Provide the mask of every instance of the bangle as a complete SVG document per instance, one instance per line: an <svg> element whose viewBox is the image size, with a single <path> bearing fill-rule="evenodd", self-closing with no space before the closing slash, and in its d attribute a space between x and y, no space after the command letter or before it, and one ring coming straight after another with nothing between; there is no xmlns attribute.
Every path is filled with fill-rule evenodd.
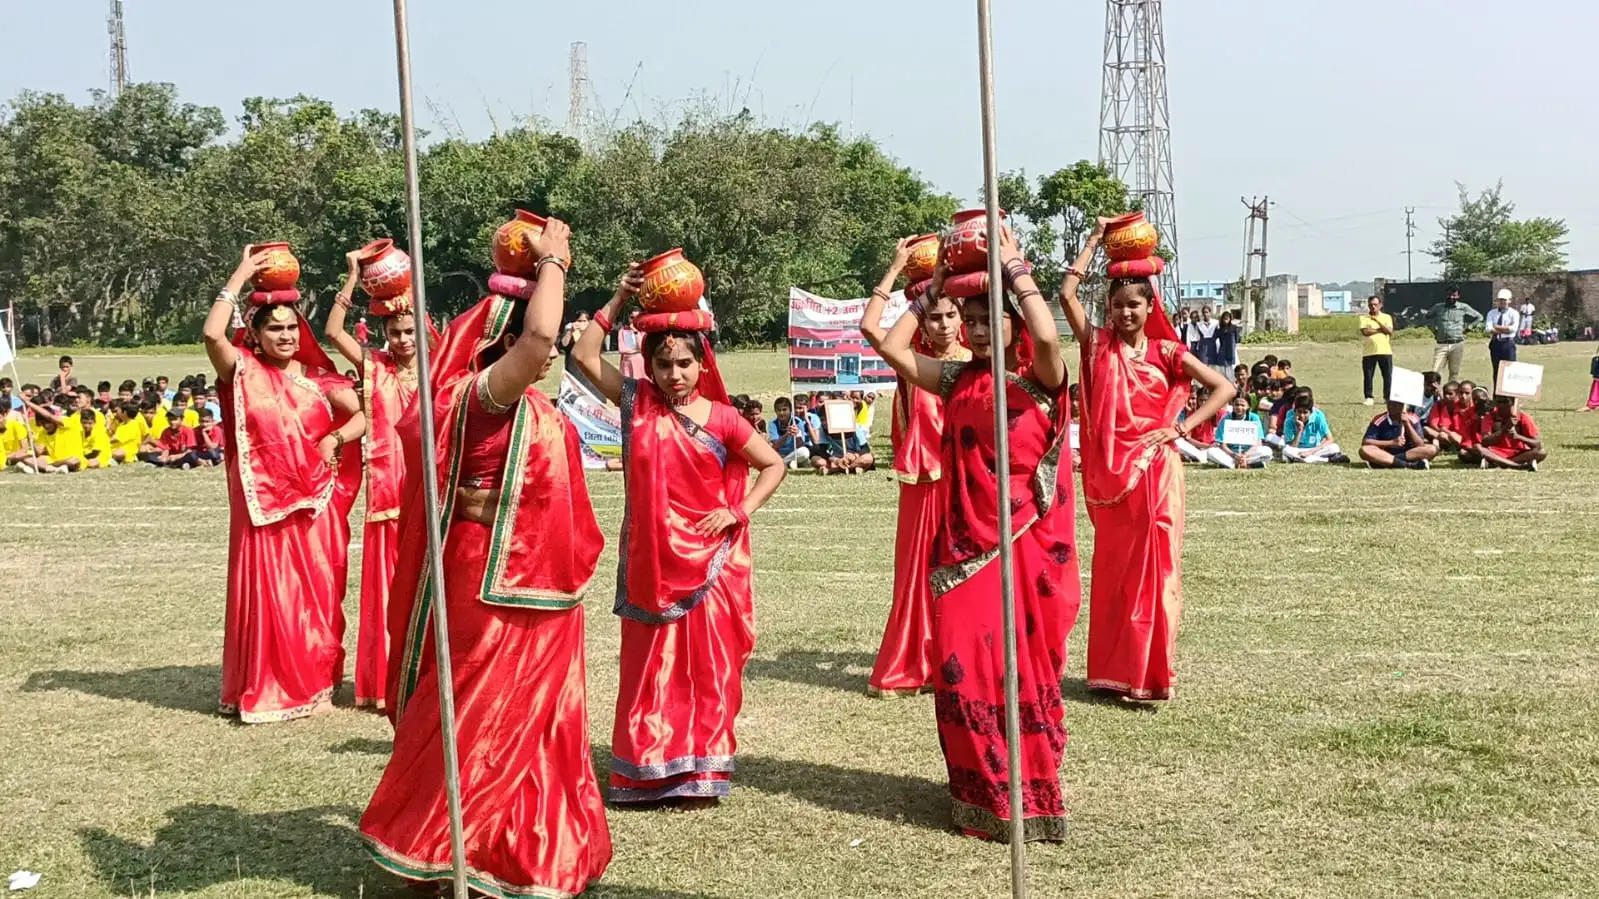
<svg viewBox="0 0 1599 899"><path fill-rule="evenodd" d="M1021 276L1029 273L1026 263L1020 260L1012 260L1003 266L1002 271L1008 281L1012 281Z"/></svg>
<svg viewBox="0 0 1599 899"><path fill-rule="evenodd" d="M1074 277L1081 280L1086 278L1086 273L1074 267L1067 267L1065 271L1068 278Z"/></svg>
<svg viewBox="0 0 1599 899"><path fill-rule="evenodd" d="M238 296L230 289L224 286L218 293L214 302L225 302L237 307L238 303Z"/></svg>
<svg viewBox="0 0 1599 899"><path fill-rule="evenodd" d="M872 291L872 296L880 298L886 302L890 300L890 294L881 287L875 287Z"/></svg>
<svg viewBox="0 0 1599 899"><path fill-rule="evenodd" d="M341 308L348 310L352 308L352 297L346 293L341 292L335 295L334 303Z"/></svg>
<svg viewBox="0 0 1599 899"><path fill-rule="evenodd" d="M908 303L907 313L914 315L919 322L925 319L925 308L923 302L919 300Z"/></svg>
<svg viewBox="0 0 1599 899"><path fill-rule="evenodd" d="M1040 291L1035 289L1029 289L1017 294L1017 298L1018 302L1024 301L1030 297L1037 297L1042 299L1042 295Z"/></svg>
<svg viewBox="0 0 1599 899"><path fill-rule="evenodd" d="M748 526L750 519L748 514L741 505L736 504L729 507L729 511L733 514L738 524L742 526Z"/></svg>
<svg viewBox="0 0 1599 899"><path fill-rule="evenodd" d="M602 309L594 314L592 321L598 327L605 333L610 333L614 324Z"/></svg>
<svg viewBox="0 0 1599 899"><path fill-rule="evenodd" d="M536 274L541 269L544 264L552 263L559 267L565 275L568 269L568 264L558 256L552 254L543 257L536 262L534 270Z"/></svg>

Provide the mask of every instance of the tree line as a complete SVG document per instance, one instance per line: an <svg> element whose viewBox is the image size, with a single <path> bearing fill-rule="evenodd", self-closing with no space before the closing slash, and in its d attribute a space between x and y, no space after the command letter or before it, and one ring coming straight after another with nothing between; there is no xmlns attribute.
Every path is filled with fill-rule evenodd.
<svg viewBox="0 0 1599 899"><path fill-rule="evenodd" d="M346 252L380 236L407 242L398 116L369 109L342 116L326 100L247 98L232 130L220 109L183 103L172 85L145 83L78 105L57 94L25 92L8 104L0 121L0 303L14 302L29 342L124 344L194 341L205 309L246 242L289 240L301 262L306 308L320 314L341 282ZM446 315L461 312L485 294L492 232L519 207L563 218L574 226L573 301L577 309L599 306L628 262L680 245L702 268L725 339L738 344L781 340L790 285L841 296L865 295L900 235L932 231L947 223L958 205L866 138L849 139L825 124L797 132L764 126L747 113L694 112L668 128L640 122L584 144L530 121L482 140L427 140L419 160L429 306Z"/></svg>

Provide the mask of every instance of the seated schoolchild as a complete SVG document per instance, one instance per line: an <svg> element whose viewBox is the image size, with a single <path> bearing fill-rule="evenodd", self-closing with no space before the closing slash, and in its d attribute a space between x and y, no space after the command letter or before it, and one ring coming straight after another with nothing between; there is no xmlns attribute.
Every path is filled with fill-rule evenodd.
<svg viewBox="0 0 1599 899"><path fill-rule="evenodd" d="M1427 469L1438 451L1437 447L1426 441L1420 432L1417 421L1403 402L1388 400L1387 411L1373 419L1366 431L1359 455L1372 468L1394 468Z"/></svg>
<svg viewBox="0 0 1599 899"><path fill-rule="evenodd" d="M1216 428L1216 420L1195 423L1189 430L1189 437L1176 439L1173 444L1185 460L1201 464L1212 461L1209 452L1214 448ZM1179 425L1185 423L1190 415L1209 397L1209 390L1200 387L1191 394L1186 407L1179 415L1178 420Z"/></svg>
<svg viewBox="0 0 1599 899"><path fill-rule="evenodd" d="M1313 394L1306 388L1301 391L1295 401L1293 412L1285 418L1281 451L1284 461L1309 463L1347 462L1338 445L1333 442L1329 426L1324 413L1315 407Z"/></svg>
<svg viewBox="0 0 1599 899"><path fill-rule="evenodd" d="M1235 396L1230 413L1219 420L1217 427L1218 444L1209 451L1210 460L1229 469L1246 468L1263 468L1272 457L1272 450L1262 442L1265 437L1259 414L1250 410L1247 399L1241 396ZM1226 443L1227 421L1240 421L1252 423L1256 438L1254 443Z"/></svg>
<svg viewBox="0 0 1599 899"><path fill-rule="evenodd" d="M1481 462L1480 449L1485 430L1491 423L1491 403L1487 391L1482 388L1475 388L1468 394L1465 389L1470 382L1462 382L1461 397L1463 401L1456 414L1456 425L1460 436L1458 458L1465 464L1476 465Z"/></svg>
<svg viewBox="0 0 1599 899"><path fill-rule="evenodd" d="M1442 450L1451 451L1457 450L1462 442L1458 424L1458 405L1459 383L1451 381L1443 385L1427 416L1423 420L1423 435Z"/></svg>
<svg viewBox="0 0 1599 899"><path fill-rule="evenodd" d="M1479 451L1481 468L1493 467L1537 471L1538 464L1547 458L1547 451L1532 418L1520 410L1515 397L1497 396L1489 414L1490 425L1484 428L1485 432Z"/></svg>

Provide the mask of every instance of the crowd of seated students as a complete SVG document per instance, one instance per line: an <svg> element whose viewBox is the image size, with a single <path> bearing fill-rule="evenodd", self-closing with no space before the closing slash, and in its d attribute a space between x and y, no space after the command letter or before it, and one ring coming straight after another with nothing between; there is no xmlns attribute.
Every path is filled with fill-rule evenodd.
<svg viewBox="0 0 1599 899"><path fill-rule="evenodd" d="M1443 383L1437 372L1425 372L1424 404L1415 408L1393 401L1366 426L1357 454L1371 468L1428 469L1441 458L1452 457L1467 465L1535 471L1548 456L1536 425L1511 396L1491 397L1487 390L1469 381ZM1268 356L1245 372L1239 372L1239 383L1245 385L1232 404L1216 421L1189 428L1190 439L1177 441L1176 447L1187 462L1233 469L1259 469L1276 459L1289 463L1349 463L1349 458L1334 438L1328 418L1316 403L1314 390L1296 381L1290 360ZM1204 401L1203 391L1197 391L1187 407L1194 410Z"/></svg>
<svg viewBox="0 0 1599 899"><path fill-rule="evenodd" d="M819 474L856 474L874 470L877 464L869 442L875 415L876 393L857 391L840 394L798 394L792 397L778 397L773 404L773 414L770 419L762 418L763 406L759 400L740 395L732 398L733 404L759 433L763 433L790 469L810 468ZM844 433L829 433L825 425L825 402L830 401L850 401L854 415L854 429Z"/></svg>
<svg viewBox="0 0 1599 899"><path fill-rule="evenodd" d="M71 356L62 356L58 374L44 387L30 383L18 387L8 378L0 378L0 410L4 426L0 433L0 454L6 466L29 472L64 474L131 464L188 469L215 466L222 461L224 449L216 391L203 374L183 378L173 390L166 376L146 380L141 384L125 379L114 392L110 381L100 381L94 389L79 383Z"/></svg>

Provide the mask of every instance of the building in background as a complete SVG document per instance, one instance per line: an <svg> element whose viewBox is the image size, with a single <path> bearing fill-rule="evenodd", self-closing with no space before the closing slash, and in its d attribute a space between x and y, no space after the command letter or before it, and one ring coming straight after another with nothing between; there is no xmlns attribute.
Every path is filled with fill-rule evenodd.
<svg viewBox="0 0 1599 899"><path fill-rule="evenodd" d="M1346 290L1322 290L1322 306L1327 314L1339 314L1351 312L1355 302L1353 292Z"/></svg>
<svg viewBox="0 0 1599 899"><path fill-rule="evenodd" d="M1206 281L1182 281L1179 286L1182 305L1188 307L1209 303L1214 306L1220 305L1225 302L1227 288L1230 282Z"/></svg>
<svg viewBox="0 0 1599 899"><path fill-rule="evenodd" d="M1299 316L1315 317L1324 316L1326 312L1323 302L1323 292L1318 284L1310 283L1298 284L1297 291L1297 298L1298 312Z"/></svg>
<svg viewBox="0 0 1599 899"><path fill-rule="evenodd" d="M1273 330L1294 333L1299 329L1299 282L1296 274L1280 274L1266 277L1266 289L1263 307L1260 311L1260 327L1264 330Z"/></svg>

